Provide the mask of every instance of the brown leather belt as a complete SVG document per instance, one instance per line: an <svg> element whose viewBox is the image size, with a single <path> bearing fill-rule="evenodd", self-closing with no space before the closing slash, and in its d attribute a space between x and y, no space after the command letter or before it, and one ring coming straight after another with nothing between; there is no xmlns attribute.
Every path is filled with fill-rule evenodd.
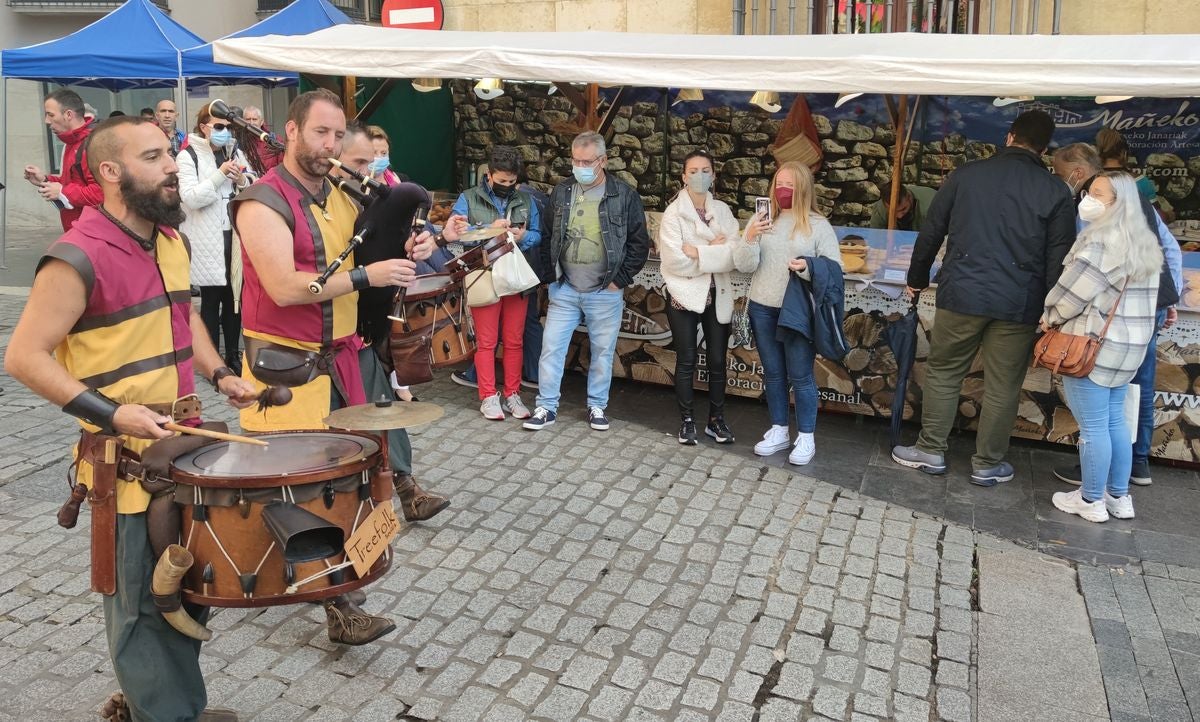
<svg viewBox="0 0 1200 722"><path fill-rule="evenodd" d="M122 447L117 462L118 478L134 481L140 481L143 477L143 470L140 461L140 455L130 449ZM103 444L106 437L83 430L80 437L78 458L94 466L97 460L103 453ZM154 408L148 404L147 408Z"/></svg>

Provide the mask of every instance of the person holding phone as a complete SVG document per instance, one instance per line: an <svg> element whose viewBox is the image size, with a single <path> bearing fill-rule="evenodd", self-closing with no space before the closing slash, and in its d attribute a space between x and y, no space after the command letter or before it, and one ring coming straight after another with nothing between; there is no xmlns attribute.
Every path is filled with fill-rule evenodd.
<svg viewBox="0 0 1200 722"><path fill-rule="evenodd" d="M186 144L176 158L179 169L179 192L187 217L179 229L189 238L192 247L191 280L200 290L200 313L214 346L220 348L223 335L225 364L237 374L241 371L240 337L241 321L237 301L241 291L240 284L235 288L232 282L231 266L234 255L240 255L240 244L235 247L233 227L228 212L229 201L241 190L252 184L256 177L247 169L248 161L241 148L237 146L230 123L212 116L209 104L205 104L198 113L195 126Z"/></svg>
<svg viewBox="0 0 1200 722"><path fill-rule="evenodd" d="M697 328L703 328L708 374L709 411L704 432L718 443L733 443L734 435L724 419L727 350L730 335L734 293L729 273L735 270L733 248L742 244L737 220L727 205L713 197L710 191L715 177L713 159L707 151L697 149L685 157L682 174L683 188L666 209L661 220L657 243L668 304L666 312L676 354L674 377L675 391L681 418L678 440L683 445L697 445L697 431L693 408L693 387L698 351ZM747 267L735 269L748 272L754 269Z"/></svg>
<svg viewBox="0 0 1200 722"><path fill-rule="evenodd" d="M473 307L471 312L475 325L477 349L474 359L481 415L490 420L504 420L506 414L521 420L530 418L530 412L519 396L523 362L523 341L528 304L522 294L511 294L490 305ZM541 241L540 218L537 206L528 194L516 188L522 161L516 150L508 146L494 146L488 165L489 171L479 184L461 194L443 230L445 239L455 242L468 224L506 227L521 251L536 247ZM503 342L503 384L496 382L495 350Z"/></svg>
<svg viewBox="0 0 1200 722"><path fill-rule="evenodd" d="M742 243L732 252L736 268L753 272L749 296L749 319L762 366L766 397L771 425L753 451L760 456L767 456L792 446L788 462L799 466L809 463L816 453L814 436L818 402L818 393L813 374L816 353L814 343L797 333L785 334L786 341L779 340L777 333L780 311L791 274L811 278L805 258L824 257L841 264L838 241L832 226L816 208L813 176L808 167L797 162L787 162L779 167L770 185L771 223L763 213L757 212L745 230ZM788 423L789 401L787 388L791 384L798 432L794 444L790 437Z"/></svg>

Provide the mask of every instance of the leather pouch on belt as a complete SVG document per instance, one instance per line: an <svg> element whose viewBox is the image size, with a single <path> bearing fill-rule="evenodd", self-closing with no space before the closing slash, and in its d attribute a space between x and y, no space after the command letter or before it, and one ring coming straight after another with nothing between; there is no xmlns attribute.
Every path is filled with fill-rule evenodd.
<svg viewBox="0 0 1200 722"><path fill-rule="evenodd" d="M323 362L324 358L320 353L301 350L267 343L254 339L246 338L247 357L252 358L251 372L255 378L267 385L280 385L290 387L301 386L308 383L318 376L328 372L327 364Z"/></svg>

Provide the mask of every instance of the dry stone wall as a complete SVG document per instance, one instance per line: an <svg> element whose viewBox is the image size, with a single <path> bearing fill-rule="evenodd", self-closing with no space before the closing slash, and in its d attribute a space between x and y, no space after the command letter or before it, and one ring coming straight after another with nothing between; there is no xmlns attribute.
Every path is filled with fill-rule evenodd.
<svg viewBox="0 0 1200 722"><path fill-rule="evenodd" d="M648 210L662 210L678 190L682 159L695 149L707 149L717 161L718 179L714 193L744 217L752 214L754 197L766 194L776 163L770 151L786 113L770 114L756 107L717 105L690 113L694 103L669 108L663 103L639 100L620 107L608 138L608 170L638 189ZM457 176L464 185L474 167L486 161L491 144L513 144L523 156L530 181L546 190L571 174L570 143L577 130L571 125L578 111L562 94L547 95L547 86L506 83L506 94L493 100L479 100L465 81L452 83L458 133ZM826 161L817 175L818 204L835 225L866 225L872 204L880 198L879 185L890 178L896 138L891 126L870 126L850 120L831 121L821 114L813 114ZM950 170L968 161L992 155L996 145L969 141L956 133L930 143L911 141L903 180L936 188Z"/></svg>

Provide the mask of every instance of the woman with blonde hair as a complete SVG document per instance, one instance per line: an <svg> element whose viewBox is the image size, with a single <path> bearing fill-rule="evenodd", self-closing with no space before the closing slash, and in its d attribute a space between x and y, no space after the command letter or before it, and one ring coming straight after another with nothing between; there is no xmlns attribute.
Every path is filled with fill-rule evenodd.
<svg viewBox="0 0 1200 722"><path fill-rule="evenodd" d="M1132 460L1131 434L1125 421L1124 402L1129 383L1143 361L1154 329L1159 278L1163 255L1156 236L1148 229L1133 176L1121 171L1106 171L1095 177L1078 206L1080 220L1086 224L1064 261L1064 272L1046 298L1042 329L1057 328L1066 334L1100 336L1110 312L1113 316L1096 358L1095 367L1086 378L1062 377L1063 391L1069 407L1080 428L1079 450L1082 473L1082 488L1052 495L1055 508L1093 522L1106 522L1111 515L1123 520L1135 516L1129 489Z"/></svg>
<svg viewBox="0 0 1200 722"><path fill-rule="evenodd" d="M788 161L779 167L770 185L771 220L760 214L754 215L733 255L735 266L753 272L749 298L748 314L763 371L766 399L772 425L754 448L756 454L766 456L793 446L787 461L797 465L807 464L815 454L814 436L818 401L817 389L813 375L816 351L813 342L796 333L785 334L782 341L777 333L781 306L792 274L811 280L811 273L805 258L823 257L841 264L838 242L832 226L816 207L813 176L808 166ZM788 424L789 403L788 388L790 382L796 410L797 435L794 445L790 439Z"/></svg>

